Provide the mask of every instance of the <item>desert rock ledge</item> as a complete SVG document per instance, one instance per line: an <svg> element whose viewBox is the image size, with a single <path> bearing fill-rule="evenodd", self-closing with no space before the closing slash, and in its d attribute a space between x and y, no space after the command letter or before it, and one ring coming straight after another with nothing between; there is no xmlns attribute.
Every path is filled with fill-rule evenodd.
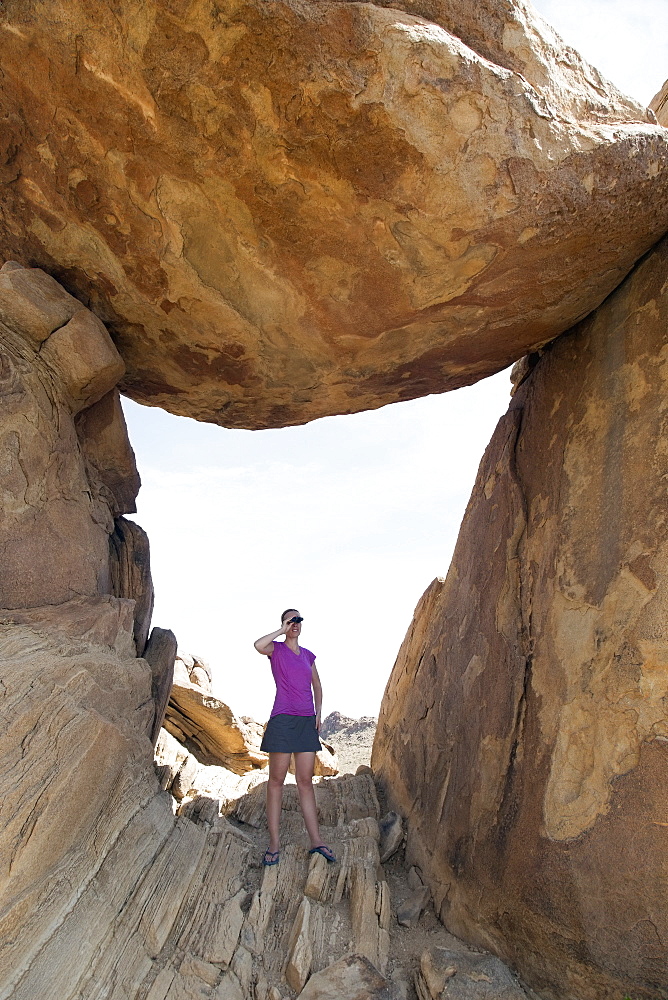
<svg viewBox="0 0 668 1000"><path fill-rule="evenodd" d="M234 5L160 0L61 4L51 0L7 0L0 14L3 59L2 98L0 253L51 273L105 323L128 369L120 387L137 400L228 426L257 428L300 423L326 414L353 412L474 382L558 335L597 306L668 227L668 172L659 170L668 150L668 134L647 111L625 98L561 42L528 6L491 0L473 6L440 0L405 2L389 9L364 3L245 0Z"/></svg>

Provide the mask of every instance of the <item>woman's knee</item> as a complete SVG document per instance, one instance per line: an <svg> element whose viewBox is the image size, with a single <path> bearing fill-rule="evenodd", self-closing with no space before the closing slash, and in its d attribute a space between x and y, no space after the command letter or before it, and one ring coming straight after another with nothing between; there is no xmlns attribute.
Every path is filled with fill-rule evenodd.
<svg viewBox="0 0 668 1000"><path fill-rule="evenodd" d="M268 781L269 786L273 789L282 789L284 785L285 777L284 775L271 775L270 773Z"/></svg>
<svg viewBox="0 0 668 1000"><path fill-rule="evenodd" d="M299 791L301 791L312 788L312 777L310 774L302 775L296 774L296 781Z"/></svg>

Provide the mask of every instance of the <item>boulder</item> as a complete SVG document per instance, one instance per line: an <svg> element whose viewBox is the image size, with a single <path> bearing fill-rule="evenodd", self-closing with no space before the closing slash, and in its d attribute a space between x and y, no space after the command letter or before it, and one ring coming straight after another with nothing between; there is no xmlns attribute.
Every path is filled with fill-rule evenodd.
<svg viewBox="0 0 668 1000"><path fill-rule="evenodd" d="M3 38L0 252L45 269L105 322L127 366L122 389L137 400L226 426L260 428L301 423L327 414L353 412L469 384L554 338L599 304L668 227L668 175L659 168L668 151L668 135L649 112L621 94L561 41L524 0L397 0L387 4L256 0L218 4L133 0L127 3L43 0L7 0L0 15ZM70 357L79 321L55 337L47 352ZM44 288L53 334L67 305ZM90 384L72 371L73 399ZM33 326L36 341L45 334L41 320ZM23 302L27 323L35 296Z"/></svg>
<svg viewBox="0 0 668 1000"><path fill-rule="evenodd" d="M154 714L150 729L150 735L152 746L156 745L161 729L173 682L173 670L177 645L176 638L171 630L154 627L142 655L151 667L152 681L152 696L154 704Z"/></svg>
<svg viewBox="0 0 668 1000"><path fill-rule="evenodd" d="M394 808L410 816L406 857L420 868L448 930L503 957L543 996L563 1000L597 1000L602 996L657 997L668 980L668 910L665 905L668 741L665 694L668 684L668 557L665 498L668 464L666 437L668 290L668 241L662 241L595 313L530 361L482 461L446 581L434 581L421 600L386 688L371 763Z"/></svg>
<svg viewBox="0 0 668 1000"><path fill-rule="evenodd" d="M300 1000L399 1000L399 991L396 985L381 975L368 959L363 956L353 954L345 957L312 976L299 995Z"/></svg>
<svg viewBox="0 0 668 1000"><path fill-rule="evenodd" d="M203 764L223 766L238 774L268 765L268 756L260 750L254 741L249 741L250 730L238 721L229 707L215 696L206 693L196 684L173 683L164 719L164 728L182 742Z"/></svg>
<svg viewBox="0 0 668 1000"><path fill-rule="evenodd" d="M422 914L428 905L431 895L429 888L427 886L421 885L412 892L397 909L397 921L399 925L407 927L413 927L417 925Z"/></svg>
<svg viewBox="0 0 668 1000"><path fill-rule="evenodd" d="M437 946L425 950L421 957L419 970L416 974L415 983L418 1000L487 1000L527 1000L528 995L509 970L500 960L489 955L466 953L462 950L455 951Z"/></svg>
<svg viewBox="0 0 668 1000"><path fill-rule="evenodd" d="M198 687L206 694L212 694L212 674L211 669L207 662L197 655L179 651L176 658L175 682L180 683L186 682L186 686L191 685Z"/></svg>
<svg viewBox="0 0 668 1000"><path fill-rule="evenodd" d="M134 452L129 441L126 424L117 389L113 389L102 397L99 401L78 415L75 422L80 445L86 462L89 482L96 485L98 493L103 494L114 516L136 512L136 499L141 484L136 465Z"/></svg>
<svg viewBox="0 0 668 1000"><path fill-rule="evenodd" d="M3 571L0 575L0 606L8 608L35 607L111 592L109 539L118 509L133 509L138 479L127 476L131 452L113 388L124 366L101 322L47 274L9 262L0 272L0 390L3 402L0 418L0 450L2 454L2 502L0 506L0 547ZM125 464L113 482L108 472L121 455Z"/></svg>
<svg viewBox="0 0 668 1000"><path fill-rule="evenodd" d="M154 591L150 567L150 548L148 536L137 523L122 517L117 517L114 522L114 529L110 537L110 589L115 596L133 599L135 603L134 613L135 623L134 631L137 655L143 655L148 638L154 603Z"/></svg>
<svg viewBox="0 0 668 1000"><path fill-rule="evenodd" d="M339 773L338 761L336 752L333 746L320 740L322 749L316 753L314 772L314 776L332 776ZM291 762L294 763L294 756Z"/></svg>
<svg viewBox="0 0 668 1000"><path fill-rule="evenodd" d="M394 855L402 844L404 839L404 832L402 820L400 815L394 811L390 811L380 820L380 832L381 836L380 849L380 857L382 864Z"/></svg>

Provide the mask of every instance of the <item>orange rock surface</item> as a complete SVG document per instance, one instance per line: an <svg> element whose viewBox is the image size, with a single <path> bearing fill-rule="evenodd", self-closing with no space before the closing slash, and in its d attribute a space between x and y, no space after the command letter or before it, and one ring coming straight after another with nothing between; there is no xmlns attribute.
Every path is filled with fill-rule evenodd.
<svg viewBox="0 0 668 1000"><path fill-rule="evenodd" d="M356 411L471 383L553 338L597 306L668 227L667 131L582 61L523 2L427 0L387 8L366 3L243 0L213 5L203 0L70 0L7 0L0 13L3 60L1 157L0 254L46 269L105 322L128 368L121 388L137 400L228 426L256 428L300 423L326 414Z"/></svg>

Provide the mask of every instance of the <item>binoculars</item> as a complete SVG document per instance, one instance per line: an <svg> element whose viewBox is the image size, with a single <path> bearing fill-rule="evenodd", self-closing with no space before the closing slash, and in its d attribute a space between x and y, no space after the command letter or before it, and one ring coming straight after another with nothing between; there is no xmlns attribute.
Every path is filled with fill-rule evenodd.
<svg viewBox="0 0 668 1000"><path fill-rule="evenodd" d="M296 623L300 623L304 620L303 617L295 616L290 619L289 618L288 624Z"/></svg>

